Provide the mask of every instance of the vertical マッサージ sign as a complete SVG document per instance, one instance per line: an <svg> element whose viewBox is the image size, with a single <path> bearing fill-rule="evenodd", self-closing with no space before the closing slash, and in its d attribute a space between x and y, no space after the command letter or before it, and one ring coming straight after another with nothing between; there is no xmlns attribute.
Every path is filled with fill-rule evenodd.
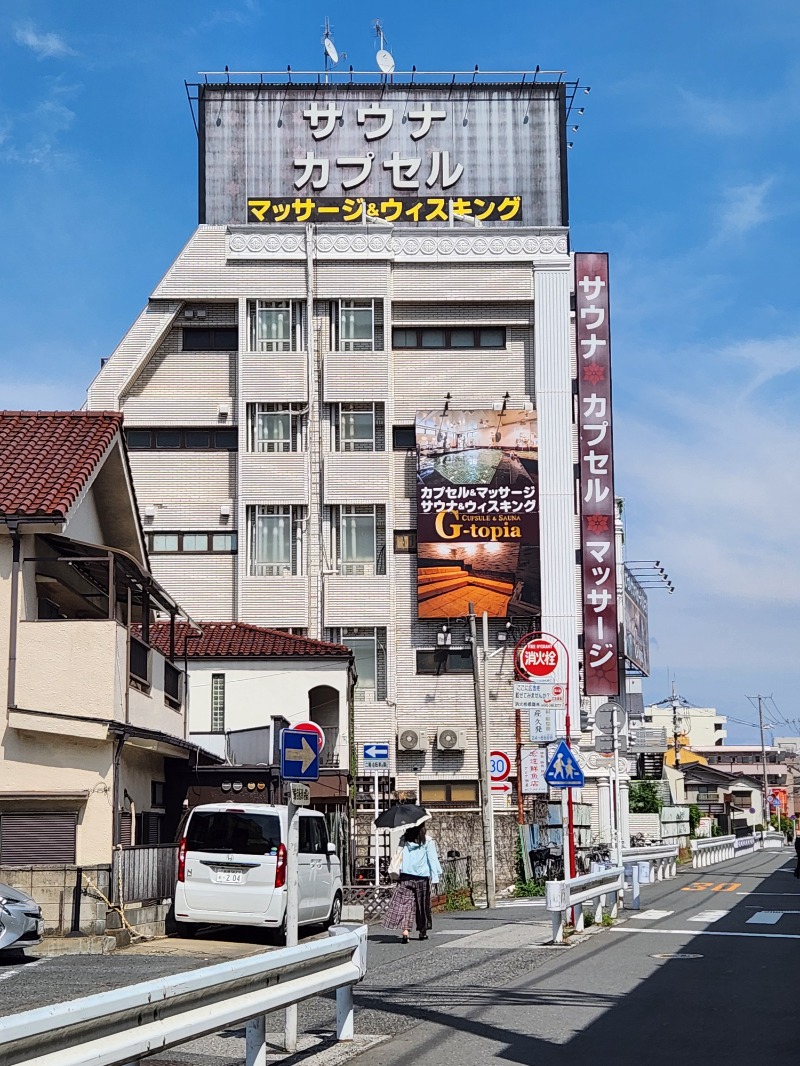
<svg viewBox="0 0 800 1066"><path fill-rule="evenodd" d="M582 603L584 642L584 687L586 695L617 695L619 691L619 653L615 535L615 511L609 311L608 256L604 253L575 253L576 334L579 417L579 463L580 467Z"/></svg>

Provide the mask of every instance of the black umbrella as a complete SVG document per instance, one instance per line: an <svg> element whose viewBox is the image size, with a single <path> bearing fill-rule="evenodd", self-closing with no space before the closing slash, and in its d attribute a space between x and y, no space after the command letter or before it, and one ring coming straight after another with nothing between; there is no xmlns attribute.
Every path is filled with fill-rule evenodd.
<svg viewBox="0 0 800 1066"><path fill-rule="evenodd" d="M409 828L420 825L431 818L430 813L423 807L413 804L397 804L380 813L374 821L374 827L388 829Z"/></svg>

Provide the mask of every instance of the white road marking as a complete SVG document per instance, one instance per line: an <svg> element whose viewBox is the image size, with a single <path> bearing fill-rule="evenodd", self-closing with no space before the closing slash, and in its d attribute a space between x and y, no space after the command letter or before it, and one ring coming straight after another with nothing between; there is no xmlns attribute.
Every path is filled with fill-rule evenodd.
<svg viewBox="0 0 800 1066"><path fill-rule="evenodd" d="M476 928L465 928L461 929L438 930L434 931L434 935L448 936L453 935L457 936L466 935L482 932L483 930Z"/></svg>
<svg viewBox="0 0 800 1066"><path fill-rule="evenodd" d="M738 892L735 894L742 896L746 896L750 895L754 896L789 897L798 898L800 895L798 892L786 893L788 892L779 892L775 893L771 892Z"/></svg>
<svg viewBox="0 0 800 1066"><path fill-rule="evenodd" d="M496 908L505 908L522 906L525 907L545 907L546 902L544 898L536 898L532 899L517 899L505 901L500 901L496 903Z"/></svg>
<svg viewBox="0 0 800 1066"><path fill-rule="evenodd" d="M650 909L639 913L635 913L629 916L634 919L645 920L660 920L670 916L675 912L662 910Z"/></svg>
<svg viewBox="0 0 800 1066"><path fill-rule="evenodd" d="M9 971L0 972L0 981L6 980L19 975L43 963L50 961L52 957L47 957L38 959L34 961L18 965Z"/></svg>
<svg viewBox="0 0 800 1066"><path fill-rule="evenodd" d="M716 922L727 915L730 911L723 909L711 910L703 911L687 919L692 922L709 923Z"/></svg>
<svg viewBox="0 0 800 1066"><path fill-rule="evenodd" d="M747 924L753 924L776 925L782 916L783 912L779 911L771 911L759 910L747 920Z"/></svg>
<svg viewBox="0 0 800 1066"><path fill-rule="evenodd" d="M611 930L623 933L636 933L682 935L692 937L705 935L709 936L778 939L789 939L800 940L800 934L763 933L757 932L716 931L708 929L666 929L647 927L632 927L627 924L623 926L614 926Z"/></svg>

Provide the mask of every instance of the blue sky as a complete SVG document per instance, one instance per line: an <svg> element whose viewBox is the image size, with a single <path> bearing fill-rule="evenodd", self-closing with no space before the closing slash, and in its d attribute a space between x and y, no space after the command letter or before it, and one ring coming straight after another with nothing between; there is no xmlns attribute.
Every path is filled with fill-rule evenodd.
<svg viewBox="0 0 800 1066"><path fill-rule="evenodd" d="M21 0L0 12L0 191L2 195L0 407L78 407L102 357L110 353L196 225L196 141L183 83L201 70L317 69L322 22L329 15L337 45L358 70L373 67L372 19L379 14L399 69L561 69L592 87L569 160L573 246L610 252L618 491L626 499L628 556L663 561L678 590L651 594L652 676L644 692L650 700L667 696L671 674L691 703L715 706L745 724L754 720L747 694L773 694L770 715L779 735L799 731L779 719L799 719L797 636L800 605L800 555L793 542L800 524L800 430L794 407L800 399L800 328L796 321L800 224L800 14L795 0L698 0L543 3L396 5L273 4L263 0L200 2L142 0L123 7L92 1ZM733 724L729 736L744 742L758 737L751 726Z"/></svg>

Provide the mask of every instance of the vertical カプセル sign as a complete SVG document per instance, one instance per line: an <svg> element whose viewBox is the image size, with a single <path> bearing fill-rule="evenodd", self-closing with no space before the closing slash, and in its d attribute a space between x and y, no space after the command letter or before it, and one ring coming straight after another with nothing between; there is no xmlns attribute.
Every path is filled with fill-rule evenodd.
<svg viewBox="0 0 800 1066"><path fill-rule="evenodd" d="M617 695L619 691L619 663L615 534L615 517L608 275L608 256L603 253L575 253L576 322L581 520L582 607L584 638L584 688L587 695Z"/></svg>
<svg viewBox="0 0 800 1066"><path fill-rule="evenodd" d="M534 410L479 410L418 411L416 418L417 468L418 614L420 619L454 618L468 615L470 602L493 618L540 613L538 462L537 416Z"/></svg>

